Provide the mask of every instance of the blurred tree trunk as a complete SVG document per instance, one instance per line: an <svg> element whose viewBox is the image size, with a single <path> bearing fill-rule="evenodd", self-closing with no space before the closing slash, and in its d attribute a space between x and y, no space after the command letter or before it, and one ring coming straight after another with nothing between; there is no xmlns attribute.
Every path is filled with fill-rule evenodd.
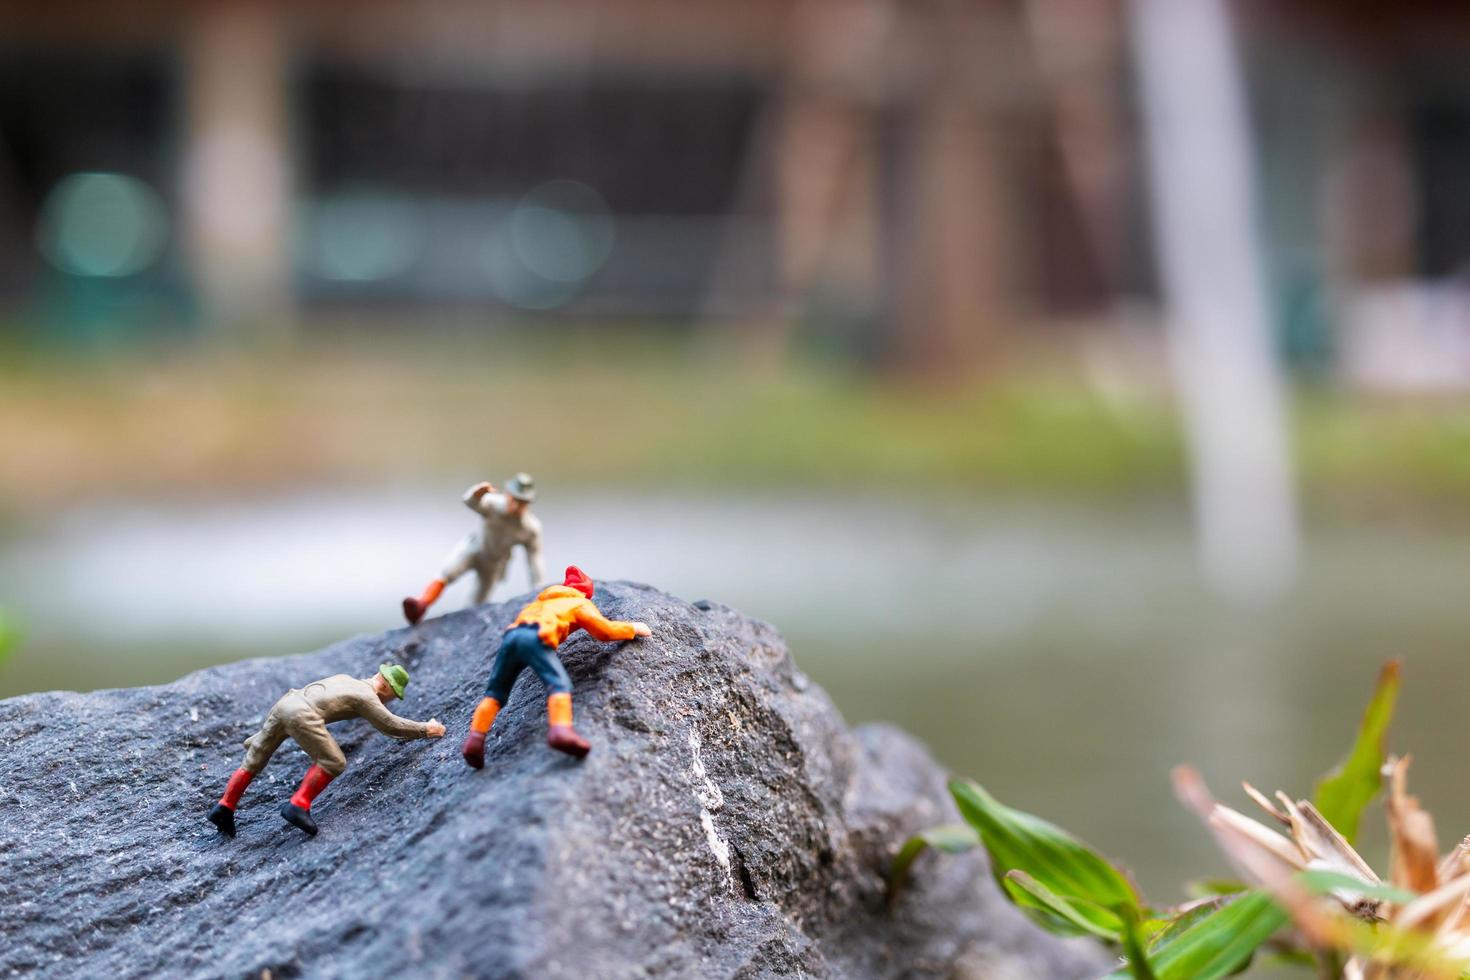
<svg viewBox="0 0 1470 980"><path fill-rule="evenodd" d="M205 321L224 330L286 331L292 310L290 262L290 158L286 8L277 4L213 2L195 7L186 35L186 106L184 196L184 225L195 284Z"/></svg>
<svg viewBox="0 0 1470 980"><path fill-rule="evenodd" d="M842 296L848 308L875 311L878 270L877 122L886 73L882 50L890 31L894 11L890 0L805 0L792 6L773 89L750 140L737 201L705 309L706 319L724 319L740 306L739 296L766 295L753 315L741 318L740 345L753 362L776 367L789 355L795 330L809 312L814 294L826 291ZM768 238L751 234L752 216L768 215Z"/></svg>
<svg viewBox="0 0 1470 980"><path fill-rule="evenodd" d="M777 88L751 146L738 214L769 212L772 240L766 256L749 234L731 236L705 309L719 312L753 280L752 268L768 261L772 284L762 313L743 323L745 345L759 361L778 362L789 352L793 333L804 318L822 315L821 302L832 303L847 335L866 330L874 336L847 340L883 369L947 375L996 358L1018 316L1014 253L1030 237L1014 204L1013 127L1030 119L1037 87L1015 0L976 5L948 0L918 6L882 0L808 0L793 7Z"/></svg>
<svg viewBox="0 0 1470 980"><path fill-rule="evenodd" d="M1050 130L1048 140L1057 161L1064 208L1047 209L1053 216L1060 211L1067 220L1053 221L1047 229L1048 246L1042 261L1060 256L1066 268L1045 270L1044 278L1053 289L1049 299L1069 312L1106 313L1129 286L1130 222L1135 210L1133 177L1136 167L1124 103L1127 69L1123 11L1118 0L1026 0L1026 17L1047 104Z"/></svg>
<svg viewBox="0 0 1470 980"><path fill-rule="evenodd" d="M993 366L1011 342L1022 313L1017 279L1026 272L1033 239L1022 192L1030 186L1029 175L1015 167L1015 152L1037 120L1037 87L1032 54L1024 36L1018 4L1010 2L979 4L941 2L911 13L905 26L909 50L924 54L902 68L908 86L897 154L900 160L887 236L890 308L883 363L888 369L934 376Z"/></svg>
<svg viewBox="0 0 1470 980"><path fill-rule="evenodd" d="M901 200L909 231L897 237L894 264L900 278L895 283L891 330L885 349L885 365L905 371L952 373L957 366L987 361L999 354L1009 306L1005 283L1004 182L996 137L978 117L972 99L951 89L922 105L910 137L911 170Z"/></svg>

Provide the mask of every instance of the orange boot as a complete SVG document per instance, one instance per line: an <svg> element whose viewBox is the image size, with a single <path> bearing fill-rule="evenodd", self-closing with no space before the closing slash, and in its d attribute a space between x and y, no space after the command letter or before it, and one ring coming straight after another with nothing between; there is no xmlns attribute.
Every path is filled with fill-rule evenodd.
<svg viewBox="0 0 1470 980"><path fill-rule="evenodd" d="M499 701L490 697L484 697L477 707L472 718L470 730L462 750L462 755L467 765L476 769L484 768L484 746L487 734L492 725L500 707Z"/></svg>
<svg viewBox="0 0 1470 980"><path fill-rule="evenodd" d="M429 583L420 597L408 597L403 600L402 606L405 617L410 625L418 624L428 609L441 596L446 584L444 580L436 578Z"/></svg>
<svg viewBox="0 0 1470 980"><path fill-rule="evenodd" d="M547 706L549 727L547 740L550 747L578 758L586 757L591 747L590 743L578 734L572 726L572 702L570 693L553 693L548 697Z"/></svg>

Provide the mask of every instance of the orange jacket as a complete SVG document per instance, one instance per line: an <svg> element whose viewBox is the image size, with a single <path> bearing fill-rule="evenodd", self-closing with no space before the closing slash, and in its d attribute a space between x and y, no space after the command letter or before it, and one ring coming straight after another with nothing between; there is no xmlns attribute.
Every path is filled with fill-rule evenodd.
<svg viewBox="0 0 1470 980"><path fill-rule="evenodd" d="M584 629L599 640L608 641L633 639L635 634L631 623L607 620L593 603L577 590L563 585L552 585L539 593L537 599L522 609L510 628L528 624L535 625L542 641L554 649L570 634L578 629Z"/></svg>

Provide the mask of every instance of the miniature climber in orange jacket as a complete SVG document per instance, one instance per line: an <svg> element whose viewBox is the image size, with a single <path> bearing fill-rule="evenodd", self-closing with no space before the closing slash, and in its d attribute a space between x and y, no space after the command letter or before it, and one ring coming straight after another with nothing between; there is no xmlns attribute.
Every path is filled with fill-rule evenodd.
<svg viewBox="0 0 1470 980"><path fill-rule="evenodd" d="M585 756L592 746L572 728L571 681L556 652L563 639L580 628L602 641L619 641L652 635L645 623L611 621L605 618L591 601L594 591L593 581L576 566L568 566L563 585L553 585L540 592L535 601L524 607L504 635L483 698L475 710L462 754L467 764L476 769L483 768L485 738L519 673L529 666L548 688L548 744L553 748L579 758Z"/></svg>

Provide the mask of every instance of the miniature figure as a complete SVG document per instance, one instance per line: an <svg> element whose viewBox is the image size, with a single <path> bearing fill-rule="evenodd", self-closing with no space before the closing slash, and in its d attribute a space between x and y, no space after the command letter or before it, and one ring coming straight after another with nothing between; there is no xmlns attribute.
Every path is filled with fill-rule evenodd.
<svg viewBox="0 0 1470 980"><path fill-rule="evenodd" d="M576 565L567 567L564 583L541 590L535 601L525 606L503 636L482 701L476 707L462 754L467 764L476 769L483 768L485 738L519 673L529 666L547 687L548 745L578 758L584 757L592 746L572 728L571 681L556 652L563 639L580 628L602 641L619 641L652 635L646 623L608 621L591 601L595 585Z"/></svg>
<svg viewBox="0 0 1470 980"><path fill-rule="evenodd" d="M225 835L235 836L234 814L240 798L254 776L262 770L285 738L291 737L313 760L295 794L278 809L283 819L314 837L319 830L309 811L313 801L332 779L343 772L348 763L325 725L352 717L362 717L384 734L407 740L442 737L446 728L434 718L424 723L399 717L384 707L392 698L402 698L410 676L401 665L383 664L372 678L358 679L342 673L287 692L270 710L259 732L245 741L247 751L241 767L231 776L223 796L207 816Z"/></svg>
<svg viewBox="0 0 1470 980"><path fill-rule="evenodd" d="M452 555L442 573L427 585L421 596L405 598L402 604L405 617L411 625L417 624L447 586L472 569L476 573L477 581L474 604L484 603L498 583L504 579L511 554L516 545L523 546L533 590L545 587L546 579L542 556L542 530L540 522L528 509L536 497L534 479L522 471L507 482L504 494L487 481L469 488L463 499L465 504L484 518L482 527L465 538Z"/></svg>

